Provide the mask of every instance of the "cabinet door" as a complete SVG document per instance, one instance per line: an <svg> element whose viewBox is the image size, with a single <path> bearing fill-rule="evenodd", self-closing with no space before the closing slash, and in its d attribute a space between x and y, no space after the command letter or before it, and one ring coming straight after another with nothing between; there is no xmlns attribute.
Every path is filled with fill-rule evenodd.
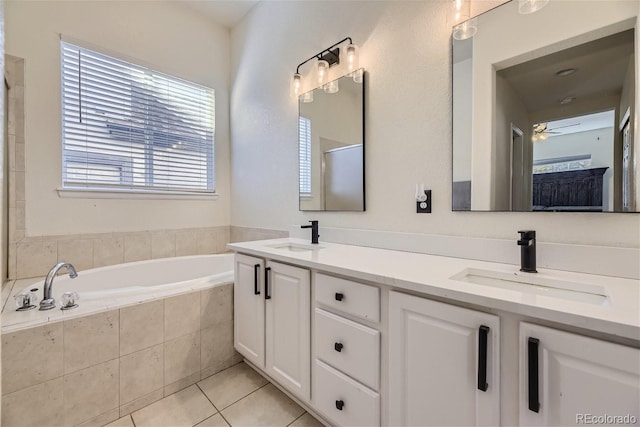
<svg viewBox="0 0 640 427"><path fill-rule="evenodd" d="M389 425L407 426L444 425L500 425L499 358L499 320L497 316L395 292L390 292L389 331Z"/></svg>
<svg viewBox="0 0 640 427"><path fill-rule="evenodd" d="M617 416L640 419L640 350L604 341L522 322L520 326L520 425L616 424L615 419L605 418L601 421L594 421L593 417ZM619 420L617 424L629 423Z"/></svg>
<svg viewBox="0 0 640 427"><path fill-rule="evenodd" d="M264 260L240 254L235 254L235 263L234 304L234 347L249 361L258 367L265 368L265 318L264 295Z"/></svg>
<svg viewBox="0 0 640 427"><path fill-rule="evenodd" d="M266 308L266 371L270 376L297 396L308 401L310 396L310 271L270 261L267 265L265 288Z"/></svg>

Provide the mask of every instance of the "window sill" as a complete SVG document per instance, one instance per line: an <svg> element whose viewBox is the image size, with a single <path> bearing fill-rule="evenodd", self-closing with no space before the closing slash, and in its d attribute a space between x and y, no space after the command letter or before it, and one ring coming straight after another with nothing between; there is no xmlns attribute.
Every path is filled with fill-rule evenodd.
<svg viewBox="0 0 640 427"><path fill-rule="evenodd" d="M140 199L163 200L216 200L220 197L218 193L186 192L179 192L152 190L129 190L107 189L87 188L77 187L75 188L58 188L57 190L59 197L64 198L106 199Z"/></svg>

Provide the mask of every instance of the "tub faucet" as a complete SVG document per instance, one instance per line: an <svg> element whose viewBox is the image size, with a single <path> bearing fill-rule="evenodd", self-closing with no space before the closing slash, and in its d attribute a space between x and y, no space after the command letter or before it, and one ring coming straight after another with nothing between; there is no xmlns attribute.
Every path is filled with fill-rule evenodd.
<svg viewBox="0 0 640 427"><path fill-rule="evenodd" d="M311 228L312 232L312 236L311 241L312 244L318 244L319 232L319 221L315 220L310 220L311 225L303 225L300 227L304 229L309 228Z"/></svg>
<svg viewBox="0 0 640 427"><path fill-rule="evenodd" d="M39 310L47 310L55 308L55 300L52 296L52 289L53 281L55 277L60 269L65 268L68 270L69 275L72 279L77 277L77 273L73 265L69 263L64 262L60 262L53 267L48 273L45 280L44 285L44 292L43 299L40 303Z"/></svg>
<svg viewBox="0 0 640 427"><path fill-rule="evenodd" d="M521 248L521 266L520 271L532 273L537 273L536 266L536 232L533 230L528 230L524 231L517 231L521 235L517 243Z"/></svg>

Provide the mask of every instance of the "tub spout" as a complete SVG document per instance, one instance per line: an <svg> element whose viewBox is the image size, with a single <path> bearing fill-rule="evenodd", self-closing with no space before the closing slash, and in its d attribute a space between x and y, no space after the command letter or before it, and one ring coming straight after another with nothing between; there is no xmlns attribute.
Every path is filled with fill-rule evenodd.
<svg viewBox="0 0 640 427"><path fill-rule="evenodd" d="M60 262L53 267L48 273L45 280L44 285L44 290L43 299L40 303L39 310L47 310L55 308L55 300L52 296L52 289L53 281L59 270L63 268L66 268L69 274L72 279L77 277L77 273L73 265L69 263L64 262Z"/></svg>

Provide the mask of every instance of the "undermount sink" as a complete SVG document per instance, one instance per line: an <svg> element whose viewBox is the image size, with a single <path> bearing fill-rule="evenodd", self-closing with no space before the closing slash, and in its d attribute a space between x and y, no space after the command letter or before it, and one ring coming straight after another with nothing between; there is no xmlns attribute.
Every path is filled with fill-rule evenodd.
<svg viewBox="0 0 640 427"><path fill-rule="evenodd" d="M517 272L508 272L469 268L453 276L449 279L504 289L514 290L535 295L545 296L598 305L608 305L610 301L605 288L601 286L567 281L554 278L544 274Z"/></svg>
<svg viewBox="0 0 640 427"><path fill-rule="evenodd" d="M324 247L316 245L311 244L291 243L282 243L268 246L268 247L275 249L292 252L304 252L318 250Z"/></svg>

